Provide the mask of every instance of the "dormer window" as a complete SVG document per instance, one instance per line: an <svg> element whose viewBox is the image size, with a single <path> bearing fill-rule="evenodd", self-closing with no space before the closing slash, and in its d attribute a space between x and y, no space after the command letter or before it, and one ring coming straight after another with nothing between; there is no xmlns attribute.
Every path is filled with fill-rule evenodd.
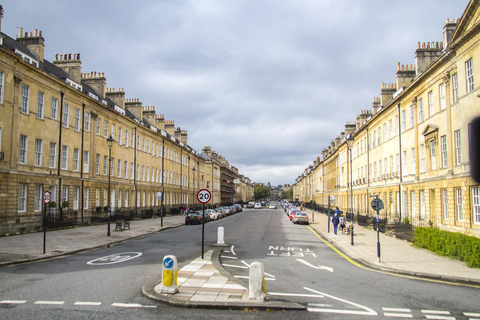
<svg viewBox="0 0 480 320"><path fill-rule="evenodd" d="M17 49L15 49L15 53L21 56L23 60L37 67L39 66L39 61L29 56L21 51Z"/></svg>

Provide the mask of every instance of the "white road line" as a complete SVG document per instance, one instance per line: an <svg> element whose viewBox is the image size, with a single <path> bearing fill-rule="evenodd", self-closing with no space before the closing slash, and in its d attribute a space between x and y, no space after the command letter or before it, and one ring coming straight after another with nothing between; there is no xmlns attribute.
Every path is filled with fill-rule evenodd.
<svg viewBox="0 0 480 320"><path fill-rule="evenodd" d="M382 307L383 311L392 312L403 312L408 313L406 312L411 312L411 310L410 309L398 308L383 308Z"/></svg>
<svg viewBox="0 0 480 320"><path fill-rule="evenodd" d="M437 314L450 315L450 312L449 311L445 311L431 310L421 310L422 313Z"/></svg>
<svg viewBox="0 0 480 320"><path fill-rule="evenodd" d="M464 315L468 317L480 317L480 313L470 313L464 312Z"/></svg>
<svg viewBox="0 0 480 320"><path fill-rule="evenodd" d="M404 313L393 313L385 312L384 315L386 317L392 317L409 318L413 318L413 316L412 314Z"/></svg>
<svg viewBox="0 0 480 320"><path fill-rule="evenodd" d="M268 273L264 272L264 274L270 277L275 278L275 276Z"/></svg>
<svg viewBox="0 0 480 320"><path fill-rule="evenodd" d="M26 300L2 300L1 302L0 300L0 304L21 304L26 303Z"/></svg>
<svg viewBox="0 0 480 320"><path fill-rule="evenodd" d="M227 264L223 264L224 267L230 267L235 268L248 269L248 267L243 266L231 265Z"/></svg>
<svg viewBox="0 0 480 320"><path fill-rule="evenodd" d="M66 302L64 301L37 301L33 304L44 305L62 305Z"/></svg>
<svg viewBox="0 0 480 320"><path fill-rule="evenodd" d="M457 318L449 316L435 315L431 315L427 314L424 316L428 319L441 320L454 320Z"/></svg>
<svg viewBox="0 0 480 320"><path fill-rule="evenodd" d="M232 254L236 256L236 253L234 251L234 245L232 245L230 249Z"/></svg>
<svg viewBox="0 0 480 320"><path fill-rule="evenodd" d="M332 305L324 304L308 303L308 306L317 307L332 307Z"/></svg>
<svg viewBox="0 0 480 320"><path fill-rule="evenodd" d="M103 303L101 302L82 302L78 301L80 302L75 302L74 305L79 306L99 306Z"/></svg>
<svg viewBox="0 0 480 320"><path fill-rule="evenodd" d="M332 313L345 314L368 315L378 315L378 313L374 311L374 310L356 303L330 295L321 292L305 287L304 288L304 289L314 293L317 293L319 295L323 295L330 298L352 305L356 307L364 310L365 311L345 310L334 309L320 308L307 308L308 311L313 312L319 312Z"/></svg>
<svg viewBox="0 0 480 320"><path fill-rule="evenodd" d="M141 306L141 304L136 304L120 303L114 303L110 306L116 307L131 308L140 308Z"/></svg>
<svg viewBox="0 0 480 320"><path fill-rule="evenodd" d="M245 279L249 279L249 276L244 276L234 275L235 278ZM265 278L266 281L274 281L277 279L269 278Z"/></svg>
<svg viewBox="0 0 480 320"><path fill-rule="evenodd" d="M238 258L237 257L233 257L227 256L222 255L221 258L232 259L237 260Z"/></svg>
<svg viewBox="0 0 480 320"><path fill-rule="evenodd" d="M302 294L286 293L282 293L268 292L269 295L280 296L285 296L302 297L307 297L318 298L322 298L325 297L320 295L314 294Z"/></svg>
<svg viewBox="0 0 480 320"><path fill-rule="evenodd" d="M244 260L240 261L249 268L250 268L250 265L246 262Z"/></svg>
<svg viewBox="0 0 480 320"><path fill-rule="evenodd" d="M329 271L333 273L333 268L319 265L320 266L315 266L308 262L302 259L295 259L298 261L312 268L317 269L323 269Z"/></svg>

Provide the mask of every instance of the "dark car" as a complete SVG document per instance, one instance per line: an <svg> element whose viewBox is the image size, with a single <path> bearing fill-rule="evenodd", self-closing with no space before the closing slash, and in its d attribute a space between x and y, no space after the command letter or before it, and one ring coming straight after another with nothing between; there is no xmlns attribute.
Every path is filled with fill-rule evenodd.
<svg viewBox="0 0 480 320"><path fill-rule="evenodd" d="M185 223L186 225L193 224L201 224L202 222L202 212L193 211L195 212L190 212L186 215L185 219Z"/></svg>

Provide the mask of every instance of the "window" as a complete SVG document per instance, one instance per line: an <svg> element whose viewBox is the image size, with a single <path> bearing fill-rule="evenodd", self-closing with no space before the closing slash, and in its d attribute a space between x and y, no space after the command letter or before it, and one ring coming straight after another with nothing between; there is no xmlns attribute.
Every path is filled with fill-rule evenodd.
<svg viewBox="0 0 480 320"><path fill-rule="evenodd" d="M0 103L3 103L3 99L4 85L4 80L5 76L4 72L0 72Z"/></svg>
<svg viewBox="0 0 480 320"><path fill-rule="evenodd" d="M467 87L467 92L469 92L473 91L474 87L473 68L473 66L472 59L469 59L465 64L466 75Z"/></svg>
<svg viewBox="0 0 480 320"><path fill-rule="evenodd" d="M119 132L118 141L119 145L122 145L123 141L121 140L123 140L122 133L122 129L120 126L118 132Z"/></svg>
<svg viewBox="0 0 480 320"><path fill-rule="evenodd" d="M436 145L435 141L431 141L430 144L430 150L431 166L431 170L435 170L436 168Z"/></svg>
<svg viewBox="0 0 480 320"><path fill-rule="evenodd" d="M84 191L84 199L83 203L84 209L88 209L89 207L89 188L85 188Z"/></svg>
<svg viewBox="0 0 480 320"><path fill-rule="evenodd" d="M477 225L480 224L480 200L479 187L473 187L472 190L472 207L473 219L473 223Z"/></svg>
<svg viewBox="0 0 480 320"><path fill-rule="evenodd" d="M40 139L35 139L35 156L34 165L37 166L41 166L42 164L42 153L43 141Z"/></svg>
<svg viewBox="0 0 480 320"><path fill-rule="evenodd" d="M410 128L414 127L414 107L412 104L410 107Z"/></svg>
<svg viewBox="0 0 480 320"><path fill-rule="evenodd" d="M423 99L421 98L419 99L418 100L418 122L420 123L424 121L423 104Z"/></svg>
<svg viewBox="0 0 480 320"><path fill-rule="evenodd" d="M411 174L416 174L416 159L415 148L411 148Z"/></svg>
<svg viewBox="0 0 480 320"><path fill-rule="evenodd" d="M145 153L145 140L143 137L142 142L142 149Z"/></svg>
<svg viewBox="0 0 480 320"><path fill-rule="evenodd" d="M402 120L402 131L403 133L406 129L406 110L403 110L401 114Z"/></svg>
<svg viewBox="0 0 480 320"><path fill-rule="evenodd" d="M36 211L37 212L42 210L43 196L43 186L41 185L35 185L34 205L34 211Z"/></svg>
<svg viewBox="0 0 480 320"><path fill-rule="evenodd" d="M90 131L90 113L87 113L86 111L85 116L85 120L84 118L85 124L84 126L85 130L86 131Z"/></svg>
<svg viewBox="0 0 480 320"><path fill-rule="evenodd" d="M121 178L121 161L122 160L118 159L117 166L117 177L120 178Z"/></svg>
<svg viewBox="0 0 480 320"><path fill-rule="evenodd" d="M151 167L147 166L146 171L146 180L147 182L150 181L150 168Z"/></svg>
<svg viewBox="0 0 480 320"><path fill-rule="evenodd" d="M128 207L129 205L129 191L127 190L125 190L125 207Z"/></svg>
<svg viewBox="0 0 480 320"><path fill-rule="evenodd" d="M397 176L400 176L400 155L398 152L396 155L396 172Z"/></svg>
<svg viewBox="0 0 480 320"><path fill-rule="evenodd" d="M134 176L134 164L132 163L130 163L130 174L132 181L135 177Z"/></svg>
<svg viewBox="0 0 480 320"><path fill-rule="evenodd" d="M462 195L462 191L460 188L455 190L456 204L456 208L457 220L459 221L463 221L463 202Z"/></svg>
<svg viewBox="0 0 480 320"><path fill-rule="evenodd" d="M387 134L386 125L384 122L383 127L383 140L384 142L387 141Z"/></svg>
<svg viewBox="0 0 480 320"><path fill-rule="evenodd" d="M69 104L65 103L64 105L63 116L63 126L67 128L69 127Z"/></svg>
<svg viewBox="0 0 480 320"><path fill-rule="evenodd" d="M49 167L51 168L55 168L56 164L56 143L52 142L50 142L49 155Z"/></svg>
<svg viewBox="0 0 480 320"><path fill-rule="evenodd" d="M440 110L444 110L446 108L445 95L445 84L443 83L442 82L439 86L439 94Z"/></svg>
<svg viewBox="0 0 480 320"><path fill-rule="evenodd" d="M458 77L457 73L456 73L452 75L452 88L453 92L452 93L453 103L459 102L458 101Z"/></svg>
<svg viewBox="0 0 480 320"><path fill-rule="evenodd" d="M395 116L395 135L398 135L399 133L399 125L400 125L399 121L399 117L397 116Z"/></svg>
<svg viewBox="0 0 480 320"><path fill-rule="evenodd" d="M135 178L138 180L140 176L140 165L138 164L137 163L136 174Z"/></svg>
<svg viewBox="0 0 480 320"><path fill-rule="evenodd" d="M73 190L73 208L74 210L78 210L79 206L79 189L78 187L74 187Z"/></svg>
<svg viewBox="0 0 480 320"><path fill-rule="evenodd" d="M376 133L374 130L373 135L373 147L376 147L376 139L377 141L376 137Z"/></svg>
<svg viewBox="0 0 480 320"><path fill-rule="evenodd" d="M122 206L122 190L119 190L118 195L118 208L121 208Z"/></svg>
<svg viewBox="0 0 480 320"><path fill-rule="evenodd" d="M140 150L140 138L138 135L137 140L137 150Z"/></svg>
<svg viewBox="0 0 480 320"><path fill-rule="evenodd" d="M22 99L21 112L24 113L28 113L29 111L29 102L30 88L28 85L24 84L22 86Z"/></svg>
<svg viewBox="0 0 480 320"><path fill-rule="evenodd" d="M460 130L456 130L454 133L455 145L455 161L456 165L460 165L461 163L461 141Z"/></svg>
<svg viewBox="0 0 480 320"><path fill-rule="evenodd" d="M411 191L411 212L412 220L415 216L415 192L413 191Z"/></svg>
<svg viewBox="0 0 480 320"><path fill-rule="evenodd" d="M75 131L79 131L80 129L80 109L76 108L75 107L75 112L74 127Z"/></svg>
<svg viewBox="0 0 480 320"><path fill-rule="evenodd" d="M79 150L78 148L74 148L73 155L73 169L74 171L78 171L79 169Z"/></svg>
<svg viewBox="0 0 480 320"><path fill-rule="evenodd" d="M420 144L420 172L425 172L425 147L423 143L421 146Z"/></svg>
<svg viewBox="0 0 480 320"><path fill-rule="evenodd" d="M84 165L83 172L85 173L89 173L89 151L84 151Z"/></svg>
<svg viewBox="0 0 480 320"><path fill-rule="evenodd" d="M96 189L96 193L95 204L96 207L100 207L100 189Z"/></svg>
<svg viewBox="0 0 480 320"><path fill-rule="evenodd" d="M129 133L128 130L125 130L125 147L129 148L128 147L128 137Z"/></svg>
<svg viewBox="0 0 480 320"><path fill-rule="evenodd" d="M96 159L95 157L96 162L95 163L96 169L95 171L97 175L100 174L100 154L96 154Z"/></svg>
<svg viewBox="0 0 480 320"><path fill-rule="evenodd" d="M108 165L108 157L106 156L104 156L103 174L103 175L107 175Z"/></svg>
<svg viewBox="0 0 480 320"><path fill-rule="evenodd" d="M124 178L127 179L128 179L128 162L126 161L124 161Z"/></svg>
<svg viewBox="0 0 480 320"><path fill-rule="evenodd" d="M150 153L150 142L151 141L147 140L147 148L146 152L149 153Z"/></svg>
<svg viewBox="0 0 480 320"><path fill-rule="evenodd" d="M146 166L142 165L142 181L145 181L145 167Z"/></svg>
<svg viewBox="0 0 480 320"><path fill-rule="evenodd" d="M18 212L26 212L27 194L27 185L25 184L19 184L18 195Z"/></svg>
<svg viewBox="0 0 480 320"><path fill-rule="evenodd" d="M101 120L102 119L98 118L96 120L96 134L99 135L100 135L101 129Z"/></svg>
<svg viewBox="0 0 480 320"><path fill-rule="evenodd" d="M63 207L63 203L68 201L68 186L62 186L62 190L61 203Z"/></svg>
<svg viewBox="0 0 480 320"><path fill-rule="evenodd" d="M134 133L132 132L130 136L130 145L133 149L135 146L134 142L135 136L134 138Z"/></svg>
<svg viewBox="0 0 480 320"><path fill-rule="evenodd" d="M105 120L104 123L104 137L107 138L108 138L108 130L109 122Z"/></svg>
<svg viewBox="0 0 480 320"><path fill-rule="evenodd" d="M26 164L27 160L27 136L23 135L20 135L19 148L19 163Z"/></svg>
<svg viewBox="0 0 480 320"><path fill-rule="evenodd" d="M445 168L448 166L447 149L447 140L446 135L442 135L444 136L441 136L441 155L442 167Z"/></svg>
<svg viewBox="0 0 480 320"><path fill-rule="evenodd" d="M446 189L443 189L442 192L442 208L443 218L444 220L448 220L448 194Z"/></svg>
<svg viewBox="0 0 480 320"><path fill-rule="evenodd" d="M114 140L116 140L115 129L115 124L112 124L111 127L111 135Z"/></svg>
<svg viewBox="0 0 480 320"><path fill-rule="evenodd" d="M51 118L53 119L57 119L58 101L58 99L54 97L52 97L51 102Z"/></svg>
<svg viewBox="0 0 480 320"><path fill-rule="evenodd" d="M384 170L385 178L389 178L387 177L388 173L388 163L387 158L384 158ZM363 173L362 174L363 176Z"/></svg>
<svg viewBox="0 0 480 320"><path fill-rule="evenodd" d="M38 91L37 102L37 118L42 119L44 118L44 93L40 91Z"/></svg>
<svg viewBox="0 0 480 320"><path fill-rule="evenodd" d="M434 112L434 108L433 93L431 90L428 94L428 99L429 111L429 115L430 117L433 116Z"/></svg>
<svg viewBox="0 0 480 320"><path fill-rule="evenodd" d="M379 179L382 179L382 160L379 160L378 166L379 172Z"/></svg>
<svg viewBox="0 0 480 320"><path fill-rule="evenodd" d="M420 219L423 220L425 219L425 199L424 190L421 190L420 193Z"/></svg>
<svg viewBox="0 0 480 320"><path fill-rule="evenodd" d="M68 168L68 146L62 145L62 163L61 167L63 170L67 170Z"/></svg>
<svg viewBox="0 0 480 320"><path fill-rule="evenodd" d="M109 175L113 177L114 175L114 160L115 162L114 158L111 158L110 161L110 170Z"/></svg>
<svg viewBox="0 0 480 320"><path fill-rule="evenodd" d="M394 171L393 172L394 168L394 165L393 156L390 156L390 176L393 177Z"/></svg>
<svg viewBox="0 0 480 320"><path fill-rule="evenodd" d="M407 175L408 174L407 167L407 152L406 150L402 152L402 158L403 156L402 163L403 161L403 166L402 171L403 169L403 175Z"/></svg>

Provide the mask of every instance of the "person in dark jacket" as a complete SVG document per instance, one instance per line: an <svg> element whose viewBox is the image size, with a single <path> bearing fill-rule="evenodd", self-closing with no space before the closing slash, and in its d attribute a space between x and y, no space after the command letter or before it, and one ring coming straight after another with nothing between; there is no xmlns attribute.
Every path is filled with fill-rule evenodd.
<svg viewBox="0 0 480 320"><path fill-rule="evenodd" d="M335 213L334 217L332 219L332 223L334 227L334 233L336 236L337 232L339 223L339 218L337 213Z"/></svg>

